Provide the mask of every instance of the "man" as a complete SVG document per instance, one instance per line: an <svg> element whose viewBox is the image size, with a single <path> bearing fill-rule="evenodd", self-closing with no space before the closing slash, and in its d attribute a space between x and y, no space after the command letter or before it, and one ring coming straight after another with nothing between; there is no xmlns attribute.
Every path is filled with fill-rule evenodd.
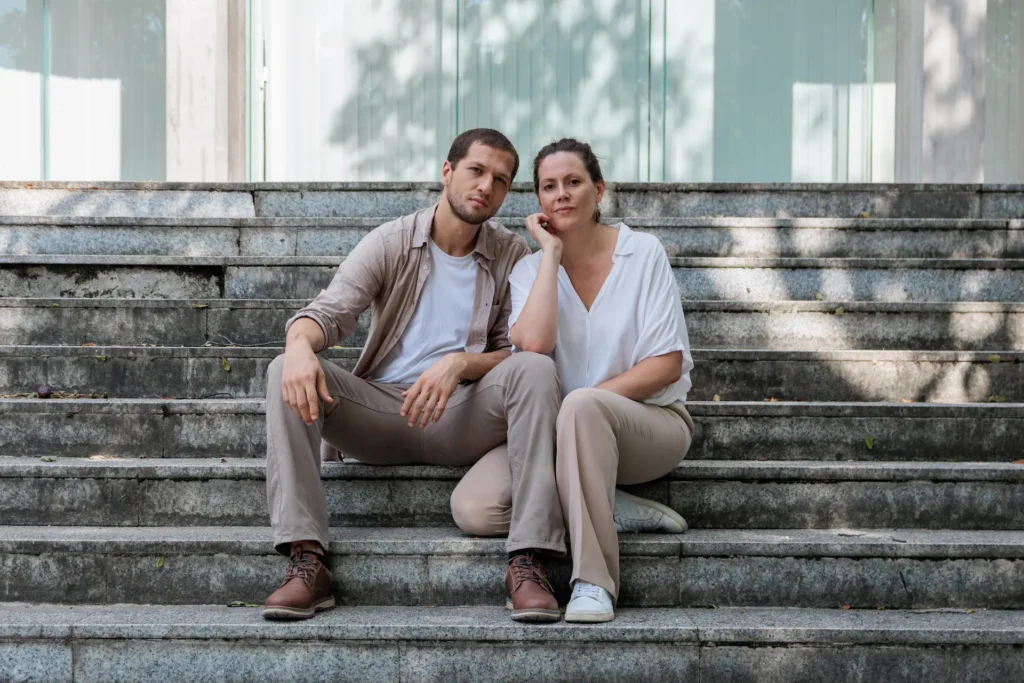
<svg viewBox="0 0 1024 683"><path fill-rule="evenodd" d="M312 617L316 611L333 607L332 577L323 560L328 541L328 515L319 470L321 440L363 463L470 465L507 441L509 467L514 485L506 577L507 604L516 620L555 621L561 615L537 553L564 553L564 525L554 477L554 430L561 395L553 360L537 353L510 355L507 324L510 308L508 277L514 264L530 251L524 240L489 219L499 210L519 166L518 156L510 141L497 130L474 129L457 136L442 167L442 192L439 204L380 226L363 239L341 265L329 287L288 322L286 349L269 367L267 397L267 489L275 549L291 558L282 586L265 601L265 618L291 619ZM373 311L369 337L352 374L315 356L351 334L366 307Z"/></svg>

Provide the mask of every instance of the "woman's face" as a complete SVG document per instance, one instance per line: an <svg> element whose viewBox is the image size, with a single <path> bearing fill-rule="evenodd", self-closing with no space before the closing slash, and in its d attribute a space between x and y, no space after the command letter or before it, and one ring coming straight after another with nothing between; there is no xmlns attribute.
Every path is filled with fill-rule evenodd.
<svg viewBox="0 0 1024 683"><path fill-rule="evenodd" d="M539 190L538 199L542 210L549 218L549 227L561 232L573 230L593 223L595 212L605 190L605 182L594 183L589 174L582 159L575 153L567 152L557 152L546 157L542 160L538 169Z"/></svg>

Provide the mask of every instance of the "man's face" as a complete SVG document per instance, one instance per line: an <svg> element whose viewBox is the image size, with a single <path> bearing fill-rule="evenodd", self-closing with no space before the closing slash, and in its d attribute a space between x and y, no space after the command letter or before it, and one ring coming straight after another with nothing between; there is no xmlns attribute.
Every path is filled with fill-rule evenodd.
<svg viewBox="0 0 1024 683"><path fill-rule="evenodd" d="M510 186L514 159L510 153L475 142L470 147L466 156L458 162L454 168L446 160L443 166L442 178L448 201L453 213L462 220L472 225L478 225L495 215L500 208Z"/></svg>

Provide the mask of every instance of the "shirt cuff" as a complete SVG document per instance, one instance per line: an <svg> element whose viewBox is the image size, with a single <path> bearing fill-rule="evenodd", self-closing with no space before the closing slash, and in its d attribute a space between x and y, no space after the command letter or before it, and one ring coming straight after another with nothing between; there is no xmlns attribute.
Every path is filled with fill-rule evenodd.
<svg viewBox="0 0 1024 683"><path fill-rule="evenodd" d="M317 352L321 351L334 345L328 332L328 328L324 320L322 320L322 314L315 311L300 311L286 322L285 332L287 337L287 332L294 323L301 318L305 318L313 320L321 329L325 340L324 349L317 350Z"/></svg>

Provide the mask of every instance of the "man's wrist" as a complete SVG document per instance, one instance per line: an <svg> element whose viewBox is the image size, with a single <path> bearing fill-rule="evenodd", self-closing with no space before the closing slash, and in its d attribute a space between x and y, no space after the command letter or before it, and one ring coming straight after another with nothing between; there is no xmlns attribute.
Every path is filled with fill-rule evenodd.
<svg viewBox="0 0 1024 683"><path fill-rule="evenodd" d="M451 361L458 377L460 381L466 378L467 371L469 366L469 361L468 354L464 352L459 352L451 354Z"/></svg>

